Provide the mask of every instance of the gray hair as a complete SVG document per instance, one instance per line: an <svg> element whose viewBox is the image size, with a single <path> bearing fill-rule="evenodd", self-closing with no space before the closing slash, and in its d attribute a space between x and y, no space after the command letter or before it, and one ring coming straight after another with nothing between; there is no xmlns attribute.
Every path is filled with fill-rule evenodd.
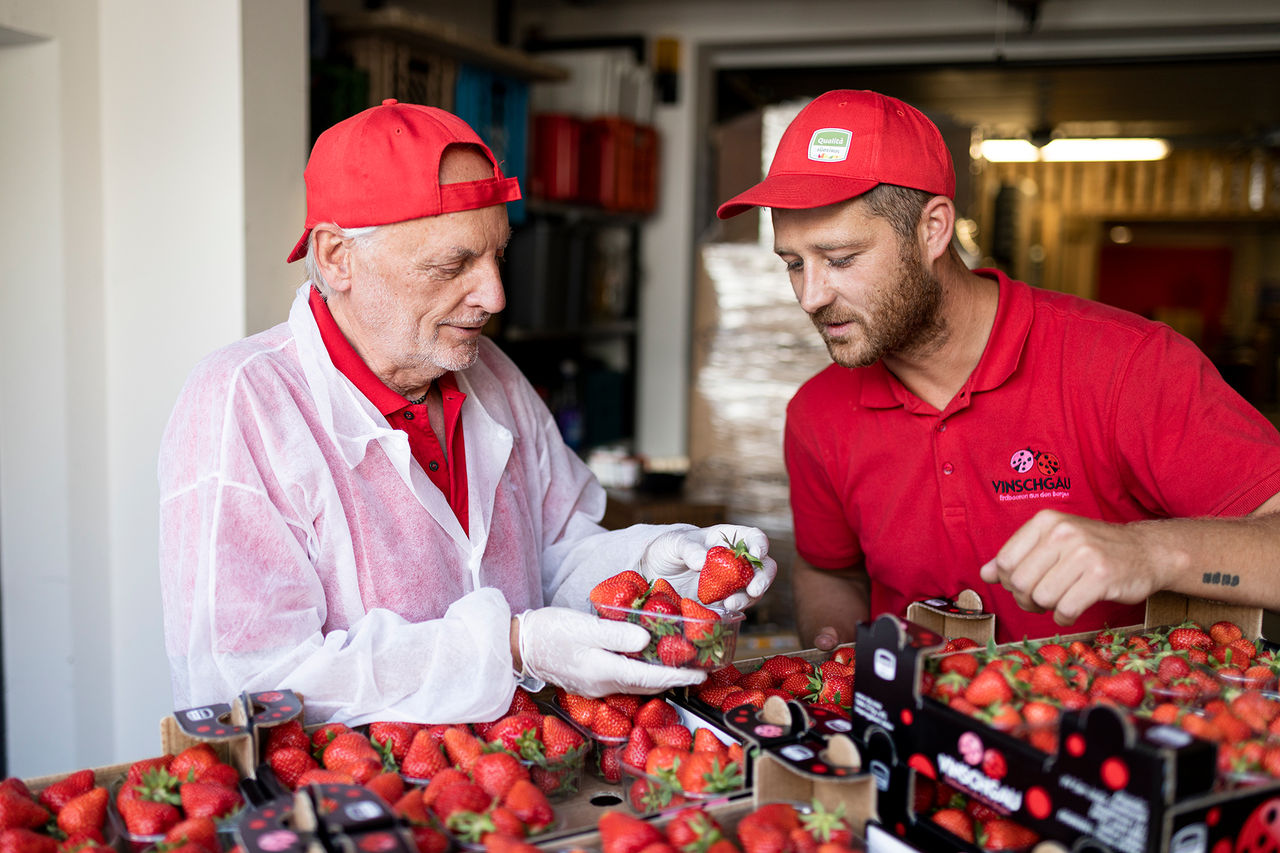
<svg viewBox="0 0 1280 853"><path fill-rule="evenodd" d="M309 280L327 301L333 290L324 278L315 259L315 231L314 227L308 236L307 252L304 258L305 270ZM337 232L341 239L353 241L358 248L365 248L374 242L381 226L366 226L348 229L340 227L333 223L322 223L332 226Z"/></svg>

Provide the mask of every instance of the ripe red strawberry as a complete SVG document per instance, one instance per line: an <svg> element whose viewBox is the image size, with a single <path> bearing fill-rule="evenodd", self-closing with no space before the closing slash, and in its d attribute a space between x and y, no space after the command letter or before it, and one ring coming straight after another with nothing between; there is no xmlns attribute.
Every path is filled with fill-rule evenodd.
<svg viewBox="0 0 1280 853"><path fill-rule="evenodd" d="M387 803L395 803L403 794L406 786L403 777L396 771L383 771L375 776L365 783L365 787L377 794Z"/></svg>
<svg viewBox="0 0 1280 853"><path fill-rule="evenodd" d="M938 672L943 673L956 672L966 678L973 678L976 674L980 665L976 656L968 652L961 652L945 655L938 660Z"/></svg>
<svg viewBox="0 0 1280 853"><path fill-rule="evenodd" d="M628 614L612 608L638 609L643 603L649 592L649 585L642 575L633 570L625 570L598 583L589 593L589 599L603 618L615 620L625 620ZM601 607L607 608L602 612Z"/></svg>
<svg viewBox="0 0 1280 853"><path fill-rule="evenodd" d="M635 726L630 733L627 743L622 749L620 759L622 763L638 768L644 768L649 753L656 744L647 729L641 726Z"/></svg>
<svg viewBox="0 0 1280 853"><path fill-rule="evenodd" d="M650 595L641 607L640 624L656 636L663 636L673 634L679 634L681 630L679 600L663 596Z"/></svg>
<svg viewBox="0 0 1280 853"><path fill-rule="evenodd" d="M516 815L530 833L537 833L549 826L554 819L554 810L546 796L536 785L526 780L517 780L507 791L502 804Z"/></svg>
<svg viewBox="0 0 1280 853"><path fill-rule="evenodd" d="M53 783L39 792L37 796L39 803L47 808L56 815L67 802L89 791L94 787L95 781L94 772L89 769L82 769L69 774L64 778Z"/></svg>
<svg viewBox="0 0 1280 853"><path fill-rule="evenodd" d="M954 835L970 843L974 842L974 832L973 821L967 812L959 808L944 808L933 812L929 817L933 822Z"/></svg>
<svg viewBox="0 0 1280 853"><path fill-rule="evenodd" d="M689 806L676 813L668 822L665 828L666 838L675 848L683 853L705 853L710 844L723 837L723 828L716 818L699 806Z"/></svg>
<svg viewBox="0 0 1280 853"><path fill-rule="evenodd" d="M187 817L207 817L216 818L228 815L240 808L243 804L243 799L238 791L222 786L199 782L186 782L179 789L183 811Z"/></svg>
<svg viewBox="0 0 1280 853"><path fill-rule="evenodd" d="M669 598L674 601L678 601L680 595L668 579L659 577L650 584L649 592L650 596L663 596Z"/></svg>
<svg viewBox="0 0 1280 853"><path fill-rule="evenodd" d="M1198 627L1185 626L1175 628L1170 631L1167 639L1171 649L1177 651L1191 649L1201 649L1206 651L1214 645L1212 638Z"/></svg>
<svg viewBox="0 0 1280 853"><path fill-rule="evenodd" d="M608 811L600 816L597 827L600 837L602 853L638 853L650 845L665 841L660 831L652 824L621 811Z"/></svg>
<svg viewBox="0 0 1280 853"><path fill-rule="evenodd" d="M988 664L976 675L964 692L964 698L977 707L983 707L997 703L1007 702L1014 696L1013 691L1001 667Z"/></svg>
<svg viewBox="0 0 1280 853"><path fill-rule="evenodd" d="M296 790L300 779L307 771L319 767L319 763L313 758L308 750L292 746L282 746L267 754L267 761L278 780L290 790Z"/></svg>
<svg viewBox="0 0 1280 853"><path fill-rule="evenodd" d="M782 690L795 697L800 698L808 696L813 692L813 680L811 676L802 672L796 672L784 678L778 689Z"/></svg>
<svg viewBox="0 0 1280 853"><path fill-rule="evenodd" d="M692 750L693 735L690 729L682 724L677 723L669 725L654 727L647 729L656 745L672 747L686 752Z"/></svg>
<svg viewBox="0 0 1280 853"><path fill-rule="evenodd" d="M1171 683L1178 679L1184 678L1191 674L1191 664L1186 657L1176 654L1169 654L1160 658L1156 673L1158 679L1166 684Z"/></svg>
<svg viewBox="0 0 1280 853"><path fill-rule="evenodd" d="M407 753L414 735L421 726L413 723L394 721L375 721L368 726L369 738L372 743L390 757L397 763L401 762Z"/></svg>
<svg viewBox="0 0 1280 853"><path fill-rule="evenodd" d="M684 634L691 642L698 644L714 642L720 633L720 617L716 612L689 598L681 598L680 603L681 614L684 619Z"/></svg>
<svg viewBox="0 0 1280 853"><path fill-rule="evenodd" d="M195 780L205 768L223 763L210 744L202 742L185 749L175 755L168 769L171 775L180 781Z"/></svg>
<svg viewBox="0 0 1280 853"><path fill-rule="evenodd" d="M473 781L477 784L493 799L501 800L513 784L520 779L529 779L528 771L518 758L504 752L492 752L480 755L471 763L470 771Z"/></svg>
<svg viewBox="0 0 1280 853"><path fill-rule="evenodd" d="M656 649L659 659L663 665L670 667L683 667L695 658L697 654L697 650L691 641L682 636L676 635L661 636L657 643Z"/></svg>
<svg viewBox="0 0 1280 853"><path fill-rule="evenodd" d="M464 783L471 783L470 777L464 772L454 767L447 767L434 775L422 791L420 797L423 806L427 808L433 808L435 801L442 792L456 785Z"/></svg>
<svg viewBox="0 0 1280 853"><path fill-rule="evenodd" d="M0 853L56 853L57 845L52 837L38 833L26 828L12 828L0 831Z"/></svg>
<svg viewBox="0 0 1280 853"><path fill-rule="evenodd" d="M773 673L762 668L743 674L738 680L736 686L742 689L760 689L765 690L779 687L781 678Z"/></svg>
<svg viewBox="0 0 1280 853"><path fill-rule="evenodd" d="M690 752L680 762L676 770L676 777L684 793L726 793L740 789L743 785L743 777L740 765L735 762L729 762L717 753L707 752Z"/></svg>
<svg viewBox="0 0 1280 853"><path fill-rule="evenodd" d="M606 704L602 704L597 709L592 719L590 727L592 732L602 738L626 738L631 731L632 723L622 712Z"/></svg>
<svg viewBox="0 0 1280 853"><path fill-rule="evenodd" d="M853 699L853 679L848 677L833 676L824 679L816 699L817 702L832 704L841 707L851 707Z"/></svg>
<svg viewBox="0 0 1280 853"><path fill-rule="evenodd" d="M749 553L747 545L742 540L731 541L725 536L725 546L713 546L708 551L700 574L697 594L698 600L705 604L717 602L740 590L746 589L753 578L756 570L762 566L760 559Z"/></svg>
<svg viewBox="0 0 1280 853"><path fill-rule="evenodd" d="M669 725L679 724L680 720L679 713L671 704L660 698L654 697L644 702L636 712L633 718L634 724L648 728L654 728Z"/></svg>
<svg viewBox="0 0 1280 853"><path fill-rule="evenodd" d="M763 707L766 696L762 690L739 689L726 696L719 707L723 712L742 705L751 705L758 709Z"/></svg>
<svg viewBox="0 0 1280 853"><path fill-rule="evenodd" d="M444 753L428 729L422 729L415 734L404 760L400 766L401 772L408 778L423 780L430 780L450 765Z"/></svg>
<svg viewBox="0 0 1280 853"><path fill-rule="evenodd" d="M302 721L296 718L267 729L267 735L265 751L268 755L276 749L285 746L290 746L309 750L311 746L310 737L305 731Z"/></svg>
<svg viewBox="0 0 1280 853"><path fill-rule="evenodd" d="M947 640L943 650L944 653L979 648L981 645L971 638L965 637L954 637Z"/></svg>
<svg viewBox="0 0 1280 853"><path fill-rule="evenodd" d="M349 731L338 734L324 747L321 757L321 763L326 769L350 772L353 765L366 759L372 759L380 765L381 761L378 753L367 736L361 732Z"/></svg>
<svg viewBox="0 0 1280 853"><path fill-rule="evenodd" d="M1010 850L1028 848L1039 840L1038 835L1033 831L1013 821L1001 818L991 818L981 823L977 841L985 850Z"/></svg>
<svg viewBox="0 0 1280 853"><path fill-rule="evenodd" d="M182 816L177 807L172 804L133 797L123 799L118 797L117 806L128 833L139 836L149 836L162 835L179 822Z"/></svg>
<svg viewBox="0 0 1280 853"><path fill-rule="evenodd" d="M585 747L585 740L578 730L553 714L547 714L542 718L542 740L545 760L551 765L572 761Z"/></svg>
<svg viewBox="0 0 1280 853"><path fill-rule="evenodd" d="M629 719L633 719L646 697L632 694L620 693L612 693L602 697L602 701L625 714Z"/></svg>
<svg viewBox="0 0 1280 853"><path fill-rule="evenodd" d="M221 853L221 843L219 839L216 822L212 818L204 817L198 818L187 818L171 827L165 834L163 843L175 845L182 843L191 844L210 853Z"/></svg>
<svg viewBox="0 0 1280 853"><path fill-rule="evenodd" d="M605 703L598 699L570 693L558 689L556 693L556 701L559 707L564 710L573 721L585 727L590 727L594 715L599 707Z"/></svg>
<svg viewBox="0 0 1280 853"><path fill-rule="evenodd" d="M1145 684L1141 675L1131 671L1120 671L1112 673L1106 673L1096 677L1089 691L1090 697L1096 699L1108 699L1129 708L1136 708L1142 703L1146 694Z"/></svg>
<svg viewBox="0 0 1280 853"><path fill-rule="evenodd" d="M41 826L50 820L50 812L34 799L23 795L10 788L0 788L0 829L21 828L33 829Z"/></svg>
<svg viewBox="0 0 1280 853"><path fill-rule="evenodd" d="M759 668L769 671L780 680L784 680L788 676L798 672L806 674L814 672L814 665L798 656L782 655L775 655L766 659Z"/></svg>
<svg viewBox="0 0 1280 853"><path fill-rule="evenodd" d="M522 757L534 758L541 740L543 724L543 716L537 712L523 712L501 718L490 726L485 733L485 738L492 746Z"/></svg>
<svg viewBox="0 0 1280 853"><path fill-rule="evenodd" d="M352 731L348 725L338 722L333 722L322 725L311 733L311 745L314 753L319 756L332 739L341 734Z"/></svg>
<svg viewBox="0 0 1280 853"><path fill-rule="evenodd" d="M464 726L450 726L443 733L443 743L446 754L453 765L465 771L469 770L473 762L481 755L483 748L482 742Z"/></svg>
<svg viewBox="0 0 1280 853"><path fill-rule="evenodd" d="M742 676L742 672L733 664L732 663L713 669L708 672L707 678L704 684L723 686L736 684Z"/></svg>
<svg viewBox="0 0 1280 853"><path fill-rule="evenodd" d="M101 838L106 819L109 795L106 787L95 787L65 803L57 814L57 826L68 835L83 834Z"/></svg>
<svg viewBox="0 0 1280 853"><path fill-rule="evenodd" d="M1239 626L1230 621L1219 621L1212 624L1208 630L1210 636L1217 645L1228 645L1233 641L1243 636L1243 631Z"/></svg>
<svg viewBox="0 0 1280 853"><path fill-rule="evenodd" d="M447 822L450 816L459 812L469 812L484 813L489 807L493 799L478 785L469 781L459 781L440 790L431 807L440 819Z"/></svg>

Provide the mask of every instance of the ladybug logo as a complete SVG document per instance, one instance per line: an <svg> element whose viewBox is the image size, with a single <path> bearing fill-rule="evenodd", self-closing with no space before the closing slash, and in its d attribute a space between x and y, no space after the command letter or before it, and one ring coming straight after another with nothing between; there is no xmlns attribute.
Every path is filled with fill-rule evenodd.
<svg viewBox="0 0 1280 853"><path fill-rule="evenodd" d="M1060 463L1057 457L1051 453L1046 452L1038 454L1036 464L1039 471L1046 476L1050 476L1057 473L1060 467Z"/></svg>
<svg viewBox="0 0 1280 853"><path fill-rule="evenodd" d="M1026 473L1035 464L1036 454L1029 448L1016 451L1010 459L1010 465L1013 470L1019 473Z"/></svg>
<svg viewBox="0 0 1280 853"><path fill-rule="evenodd" d="M1009 464L1014 471L1020 474L1027 473L1034 467L1043 475L1050 476L1057 474L1061 467L1061 463L1056 454L1027 447L1017 451L1011 456Z"/></svg>

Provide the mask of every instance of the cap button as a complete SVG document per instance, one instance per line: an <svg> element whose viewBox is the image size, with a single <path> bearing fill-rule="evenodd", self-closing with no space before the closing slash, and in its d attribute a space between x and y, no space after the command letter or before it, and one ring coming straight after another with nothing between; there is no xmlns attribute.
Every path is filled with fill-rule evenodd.
<svg viewBox="0 0 1280 853"><path fill-rule="evenodd" d="M394 98L389 98L382 100L381 105L386 106L394 105L398 103L398 100Z"/></svg>

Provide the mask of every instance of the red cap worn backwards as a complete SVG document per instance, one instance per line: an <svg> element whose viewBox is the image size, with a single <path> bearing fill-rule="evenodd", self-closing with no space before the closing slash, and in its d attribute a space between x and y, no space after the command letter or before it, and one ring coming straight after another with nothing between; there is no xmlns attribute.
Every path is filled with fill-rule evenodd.
<svg viewBox="0 0 1280 853"><path fill-rule="evenodd" d="M380 225L500 204L522 198L516 178L504 176L490 149L467 123L445 110L388 99L332 126L317 138L304 173L307 196L307 212L304 233L287 259L290 263L305 256L310 232L319 223L332 222L346 228ZM440 159L448 146L456 144L476 145L493 164L494 177L476 181L439 184Z"/></svg>
<svg viewBox="0 0 1280 853"><path fill-rule="evenodd" d="M950 154L936 126L918 110L903 102L875 92L859 90L834 90L819 96L802 109L782 135L766 179L721 205L716 216L725 220L756 206L794 209L815 208L857 197L884 182L954 198L955 177Z"/></svg>

